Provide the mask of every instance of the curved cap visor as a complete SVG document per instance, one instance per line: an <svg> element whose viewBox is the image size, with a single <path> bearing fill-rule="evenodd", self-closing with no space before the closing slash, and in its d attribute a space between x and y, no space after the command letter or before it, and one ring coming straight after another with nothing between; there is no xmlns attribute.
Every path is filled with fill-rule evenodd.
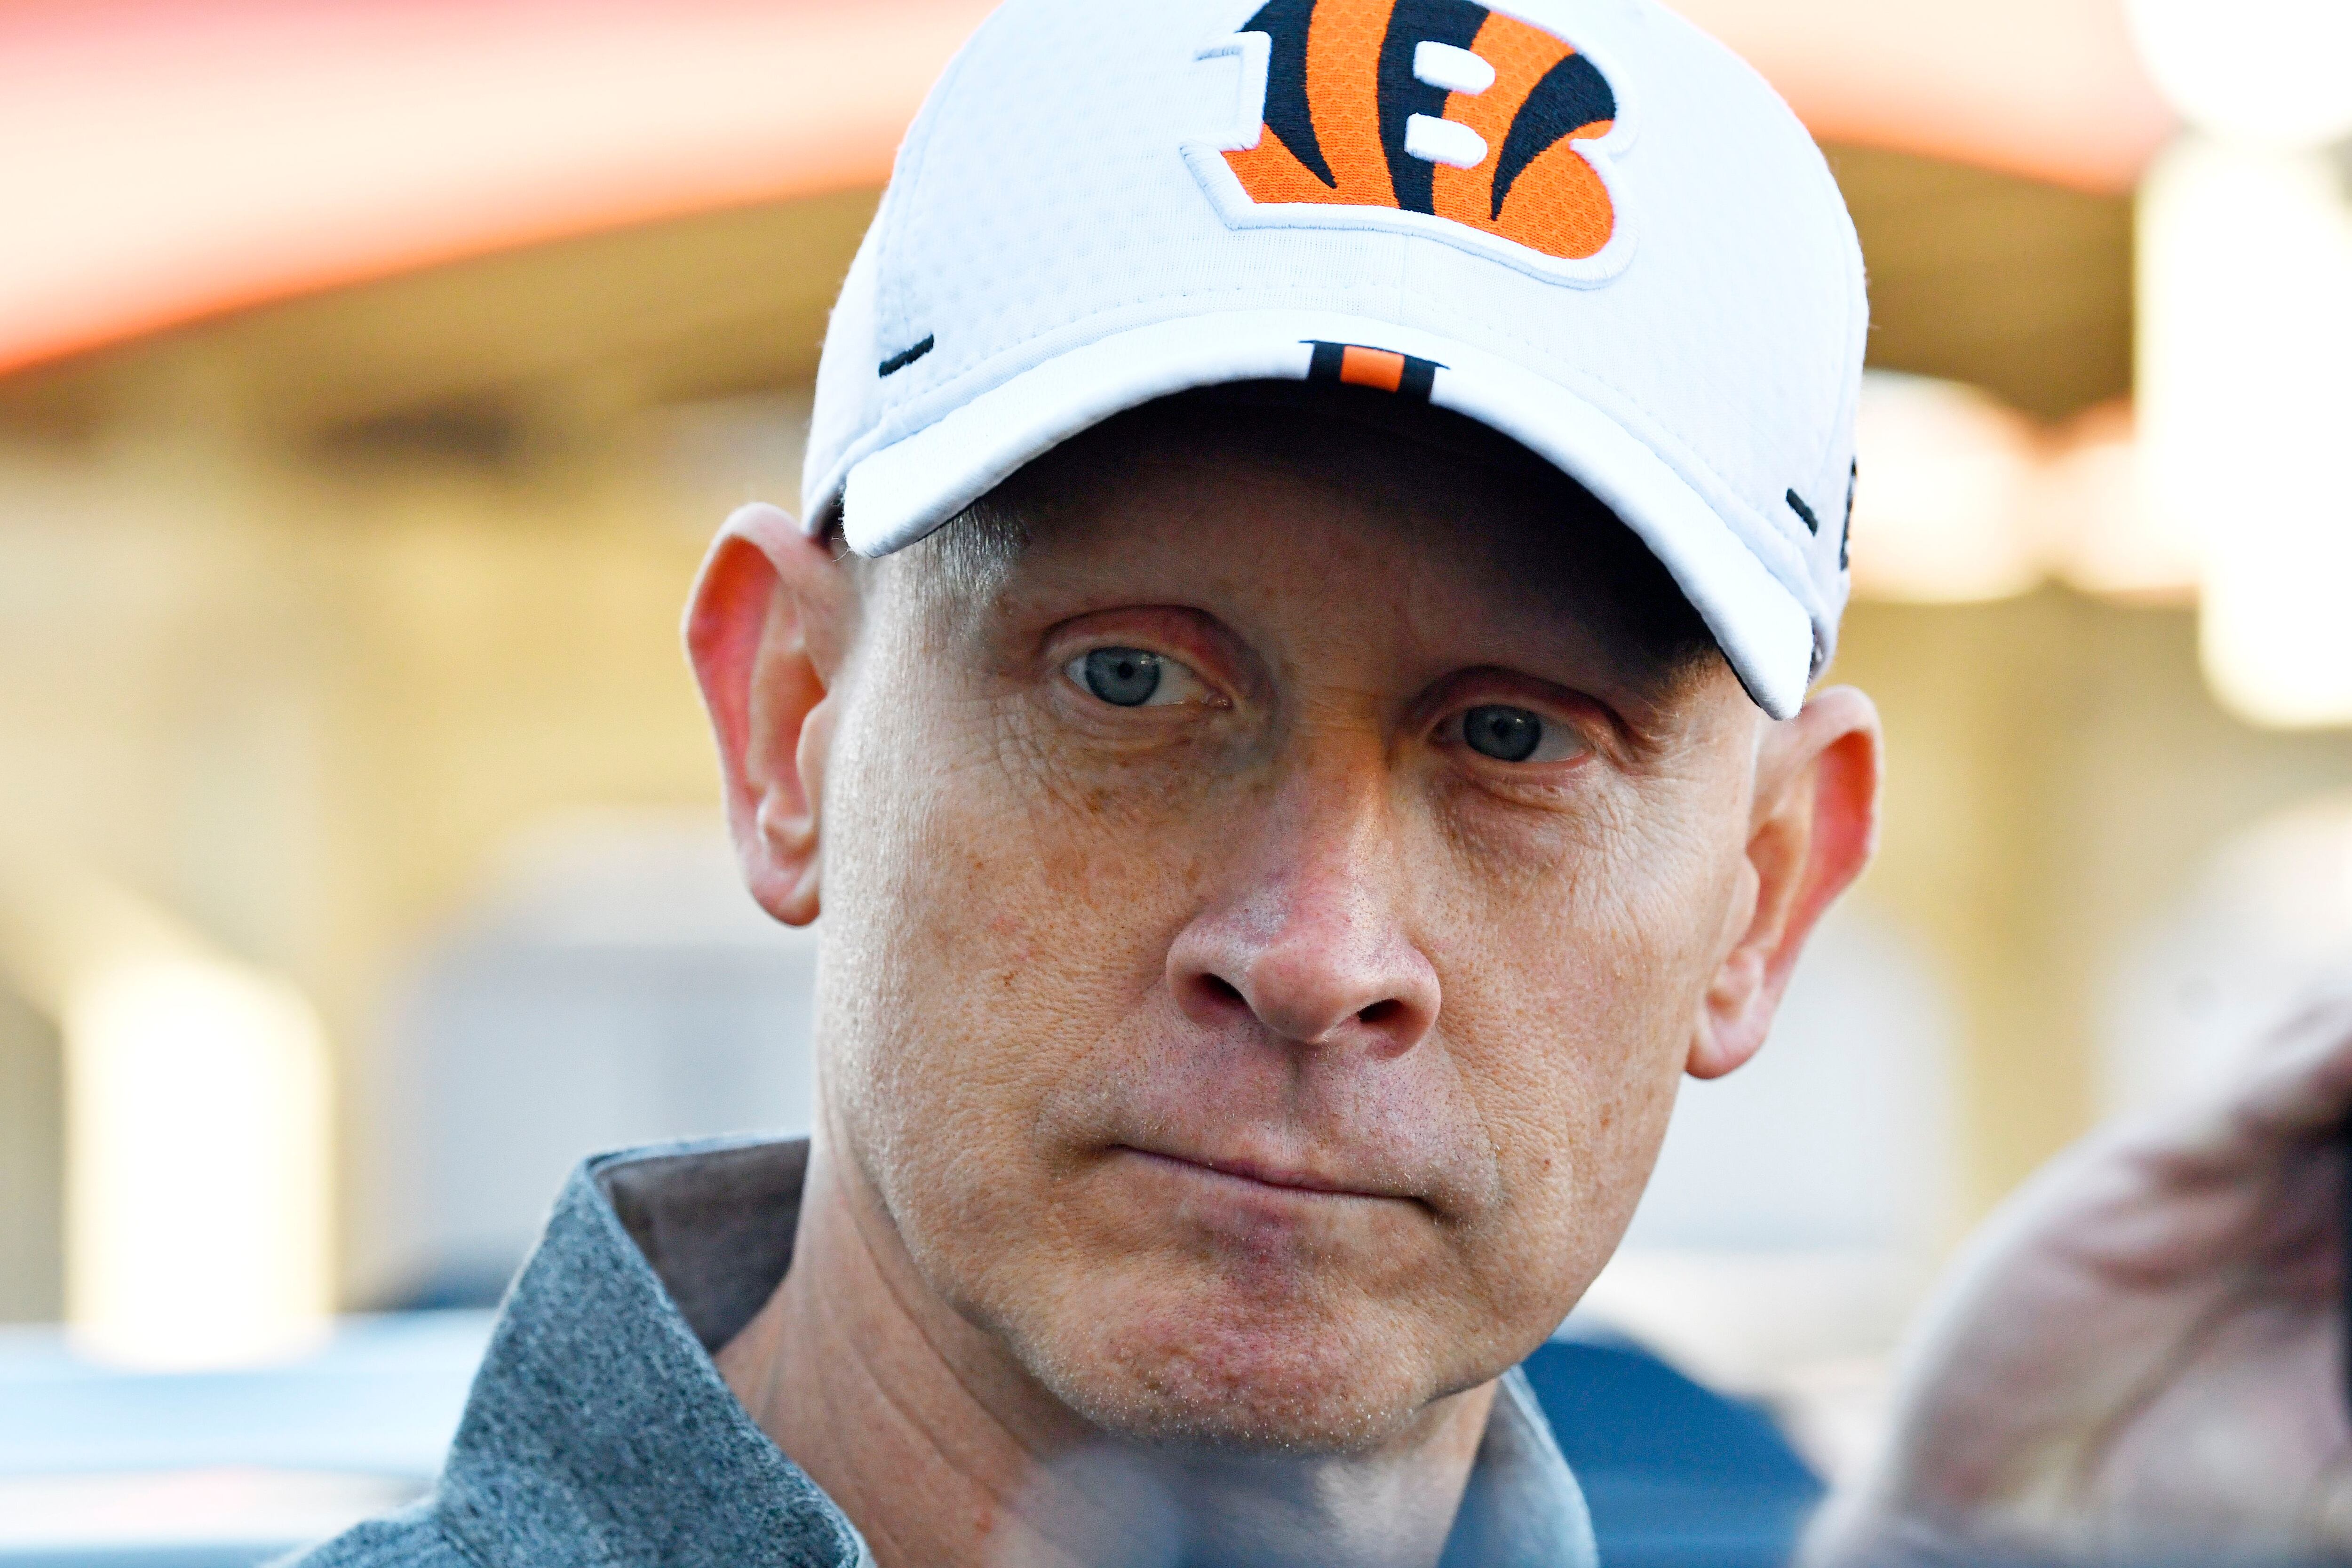
<svg viewBox="0 0 2352 1568"><path fill-rule="evenodd" d="M1802 705L1820 647L1811 611L1790 583L1806 580L1801 559L1768 565L1688 479L1642 440L1560 384L1482 350L1394 324L1318 311L1255 310L1160 322L1101 338L1028 368L892 444L870 450L849 464L842 502L845 541L863 556L884 555L924 538L1042 453L1111 416L1170 394L1241 380L1307 380L1345 344L1381 345L1360 363L1378 384L1383 370L1405 371L1392 390L1473 417L1517 441L1583 485L1643 539L1684 591L1753 700L1775 719L1793 716ZM807 521L814 527L824 509L812 506Z"/></svg>

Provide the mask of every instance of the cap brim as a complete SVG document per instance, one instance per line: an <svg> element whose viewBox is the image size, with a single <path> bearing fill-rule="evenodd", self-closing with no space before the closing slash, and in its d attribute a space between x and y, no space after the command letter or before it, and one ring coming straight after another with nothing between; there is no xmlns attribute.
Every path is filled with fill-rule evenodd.
<svg viewBox="0 0 2352 1568"><path fill-rule="evenodd" d="M1176 392L1242 380L1307 380L1318 342L1368 345L1435 364L1427 400L1486 424L1559 468L1614 511L1654 552L1695 606L1754 701L1777 719L1794 715L1814 674L1815 620L1791 583L1804 578L1794 552L1776 574L1719 514L1728 497L1710 498L1656 447L1552 378L1435 334L1332 312L1239 311L1163 321L1097 339L1035 363L895 440L888 426L846 455L805 499L812 527L838 494L847 543L864 556L884 555L925 537L1038 455L1112 416Z"/></svg>

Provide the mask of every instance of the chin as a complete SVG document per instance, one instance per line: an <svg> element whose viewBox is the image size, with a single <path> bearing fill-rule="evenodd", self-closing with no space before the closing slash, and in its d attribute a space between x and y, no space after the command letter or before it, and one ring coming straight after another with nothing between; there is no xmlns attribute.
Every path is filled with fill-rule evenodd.
<svg viewBox="0 0 2352 1568"><path fill-rule="evenodd" d="M1339 1304L1309 1299L1273 1303L1212 1284L1192 1289L1155 1288L1113 1278L1070 1293L1045 1333L1013 1336L1018 1356L1054 1394L1090 1424L1128 1441L1237 1450L1339 1455L1378 1448L1411 1427L1433 1399L1493 1376L1444 1376L1421 1353L1434 1337L1371 1303Z"/></svg>

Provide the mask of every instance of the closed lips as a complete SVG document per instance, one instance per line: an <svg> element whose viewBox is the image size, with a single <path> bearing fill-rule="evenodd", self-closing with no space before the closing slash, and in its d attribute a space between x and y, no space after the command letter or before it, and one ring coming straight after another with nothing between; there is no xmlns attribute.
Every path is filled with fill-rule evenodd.
<svg viewBox="0 0 2352 1568"><path fill-rule="evenodd" d="M1217 1159L1174 1154L1129 1145L1118 1145L1118 1149L1156 1163L1194 1173L1310 1194L1411 1202L1423 1201L1411 1194L1330 1177L1312 1172L1275 1167L1246 1160Z"/></svg>

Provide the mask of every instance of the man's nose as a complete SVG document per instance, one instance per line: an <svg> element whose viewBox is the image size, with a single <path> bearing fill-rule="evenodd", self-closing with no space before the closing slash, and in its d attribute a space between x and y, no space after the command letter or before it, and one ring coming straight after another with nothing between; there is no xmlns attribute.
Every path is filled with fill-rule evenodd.
<svg viewBox="0 0 2352 1568"><path fill-rule="evenodd" d="M1439 1015L1440 987L1434 969L1410 932L1407 904L1412 887L1382 767L1374 765L1349 777L1306 779L1271 801L1261 832L1236 834L1227 874L1210 882L1218 892L1171 946L1167 974L1171 990L1188 1016L1203 1025L1229 1027L1245 1016L1286 1042L1395 1056L1410 1050L1425 1037Z"/></svg>

